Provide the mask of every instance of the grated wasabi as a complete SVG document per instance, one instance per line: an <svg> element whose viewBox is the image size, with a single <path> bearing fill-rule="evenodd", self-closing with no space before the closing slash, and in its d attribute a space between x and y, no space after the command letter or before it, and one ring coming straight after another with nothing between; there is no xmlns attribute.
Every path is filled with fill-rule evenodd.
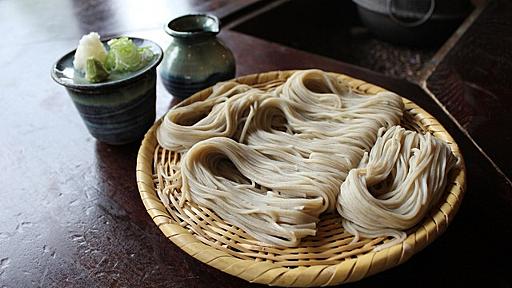
<svg viewBox="0 0 512 288"><path fill-rule="evenodd" d="M86 64L85 77L88 81L93 83L100 82L105 80L109 77L109 73L103 64L97 59L93 57L89 57L87 60Z"/></svg>
<svg viewBox="0 0 512 288"><path fill-rule="evenodd" d="M133 43L133 41L127 37L121 37L116 39L112 39L107 42L108 47L108 51L100 40L99 34L95 32L91 32L81 38L79 45L75 53L75 57L73 63L75 70L85 74L86 80L93 83L104 81L108 79L111 73L117 74L117 75L130 72L134 72L141 69L145 66L153 59L154 54L149 47L139 47Z"/></svg>

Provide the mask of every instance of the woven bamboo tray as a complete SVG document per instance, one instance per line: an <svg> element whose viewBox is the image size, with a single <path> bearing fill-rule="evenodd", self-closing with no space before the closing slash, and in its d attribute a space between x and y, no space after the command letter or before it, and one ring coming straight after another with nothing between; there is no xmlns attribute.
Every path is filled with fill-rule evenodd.
<svg viewBox="0 0 512 288"><path fill-rule="evenodd" d="M295 248L273 247L257 241L238 228L226 222L210 210L189 202L180 208L181 191L165 189L171 179L168 177L180 172L170 168L181 160L176 154L159 146L155 134L159 121L147 132L138 154L137 165L137 181L140 194L147 211L161 231L176 245L195 258L222 271L252 282L278 286L322 286L353 282L403 263L443 233L453 218L461 202L465 188L465 169L459 149L453 139L436 119L411 101L404 98L405 110L402 126L418 131L427 132L447 142L455 155L461 159L461 166L451 173L447 189L440 203L423 221L408 232L408 236L404 242L377 252L371 251L375 246L389 240L385 238L362 239L352 244L353 237L342 229L340 216L336 214L328 214L322 215L316 236L303 239L301 245ZM246 76L236 79L238 82L261 87L282 83L291 75L293 71L278 71ZM352 88L363 93L374 94L385 89L345 75L335 74L341 78L347 80ZM211 87L195 94L183 102L183 105L206 98L211 92ZM157 193L169 195L170 201L161 201Z"/></svg>

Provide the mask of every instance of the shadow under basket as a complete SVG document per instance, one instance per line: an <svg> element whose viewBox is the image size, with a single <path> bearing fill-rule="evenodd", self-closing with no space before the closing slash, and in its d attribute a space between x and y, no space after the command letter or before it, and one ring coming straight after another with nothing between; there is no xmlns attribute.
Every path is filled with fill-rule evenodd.
<svg viewBox="0 0 512 288"><path fill-rule="evenodd" d="M409 100L402 98L405 105L405 111L401 125L409 129L431 134L447 142L455 156L460 159L460 165L450 173L446 190L437 206L432 209L419 224L408 231L406 241L376 252L375 247L390 240L386 237L363 239L353 243L353 236L343 230L339 214L323 214L317 226L317 236L304 238L299 246L294 248L274 247L256 240L240 229L223 220L210 210L187 201L180 207L182 193L178 190L162 192L171 180L165 180L163 175L173 175L179 172L179 158L177 153L165 149L158 145L155 133L161 121L157 122L147 133L138 154L137 165L137 183L142 200L150 216L166 237L191 256L222 271L251 282L279 286L322 286L353 282L401 264L425 247L444 232L456 213L462 200L465 188L465 169L463 160L457 145L453 139L439 122L424 110ZM283 82L295 71L277 71L236 78L237 82L246 84L264 89L268 82L270 87ZM351 87L359 93L374 94L385 90L369 83L340 74L335 75L348 82ZM213 91L209 88L197 93L184 101L182 106L205 98ZM170 200L163 202L157 193L165 193Z"/></svg>

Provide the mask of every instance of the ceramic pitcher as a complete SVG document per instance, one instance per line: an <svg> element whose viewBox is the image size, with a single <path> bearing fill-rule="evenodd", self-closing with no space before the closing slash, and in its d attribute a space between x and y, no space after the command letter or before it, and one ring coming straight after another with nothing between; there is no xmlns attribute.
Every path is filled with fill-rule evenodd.
<svg viewBox="0 0 512 288"><path fill-rule="evenodd" d="M218 82L230 79L235 76L235 60L231 51L224 45L220 41L216 36L219 32L219 22L218 18L212 15L202 14L193 14L179 17L172 20L165 26L165 30L173 39L164 54L164 58L160 68L160 75L165 87L173 96L185 98L197 92Z"/></svg>

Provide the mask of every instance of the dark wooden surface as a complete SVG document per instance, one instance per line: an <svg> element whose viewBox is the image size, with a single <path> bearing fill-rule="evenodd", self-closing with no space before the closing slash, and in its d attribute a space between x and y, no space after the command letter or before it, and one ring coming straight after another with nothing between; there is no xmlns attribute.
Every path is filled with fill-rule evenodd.
<svg viewBox="0 0 512 288"><path fill-rule="evenodd" d="M74 47L82 34L94 30L107 35L125 34L150 38L165 46L169 40L161 28L168 18L192 11L210 11L223 17L255 1L156 1L152 2L134 1L41 1L13 0L0 2L0 32L3 37L0 54L0 287L244 287L250 284L205 265L184 253L162 235L145 211L137 190L135 176L135 160L140 143L123 146L110 146L97 142L88 133L65 90L50 79L49 70L56 59ZM483 129L492 140L475 137L476 145L420 87L405 81L393 79L358 67L272 43L233 31L223 31L220 36L233 51L237 60L237 73L241 75L279 69L319 68L348 74L385 87L413 100L437 117L456 139L465 157L468 171L467 192L458 214L442 236L403 265L352 284L356 287L396 286L401 287L472 287L476 284L488 287L511 287L510 262L512 254L508 246L512 235L512 190L510 183L480 151L479 147L486 147L486 153L506 162L511 160L501 130ZM446 60L452 70L456 68L471 87L491 97L482 99L501 109L486 112L501 121L483 121L481 125L499 125L509 131L506 113L510 108L510 51L468 34L469 39L452 53L463 60ZM482 13L484 25L471 28L470 33L492 34L496 25L509 41L512 36L508 28L493 20L492 15L512 15L510 5L503 1ZM160 117L176 101L158 82L157 112ZM428 83L433 92L442 93L441 85L452 85L453 77L439 77ZM447 105L457 120L464 116L451 106ZM474 63L474 70L464 70L463 61ZM488 76L479 74L479 67L485 67ZM473 54L463 54L464 49L472 49Z"/></svg>
<svg viewBox="0 0 512 288"><path fill-rule="evenodd" d="M463 128L488 155L508 178L512 180L512 154L509 148L512 144L512 115L510 111L512 104L512 2L505 0L496 0L491 2L482 14L464 34L458 43L439 64L428 80L428 87L457 120Z"/></svg>

